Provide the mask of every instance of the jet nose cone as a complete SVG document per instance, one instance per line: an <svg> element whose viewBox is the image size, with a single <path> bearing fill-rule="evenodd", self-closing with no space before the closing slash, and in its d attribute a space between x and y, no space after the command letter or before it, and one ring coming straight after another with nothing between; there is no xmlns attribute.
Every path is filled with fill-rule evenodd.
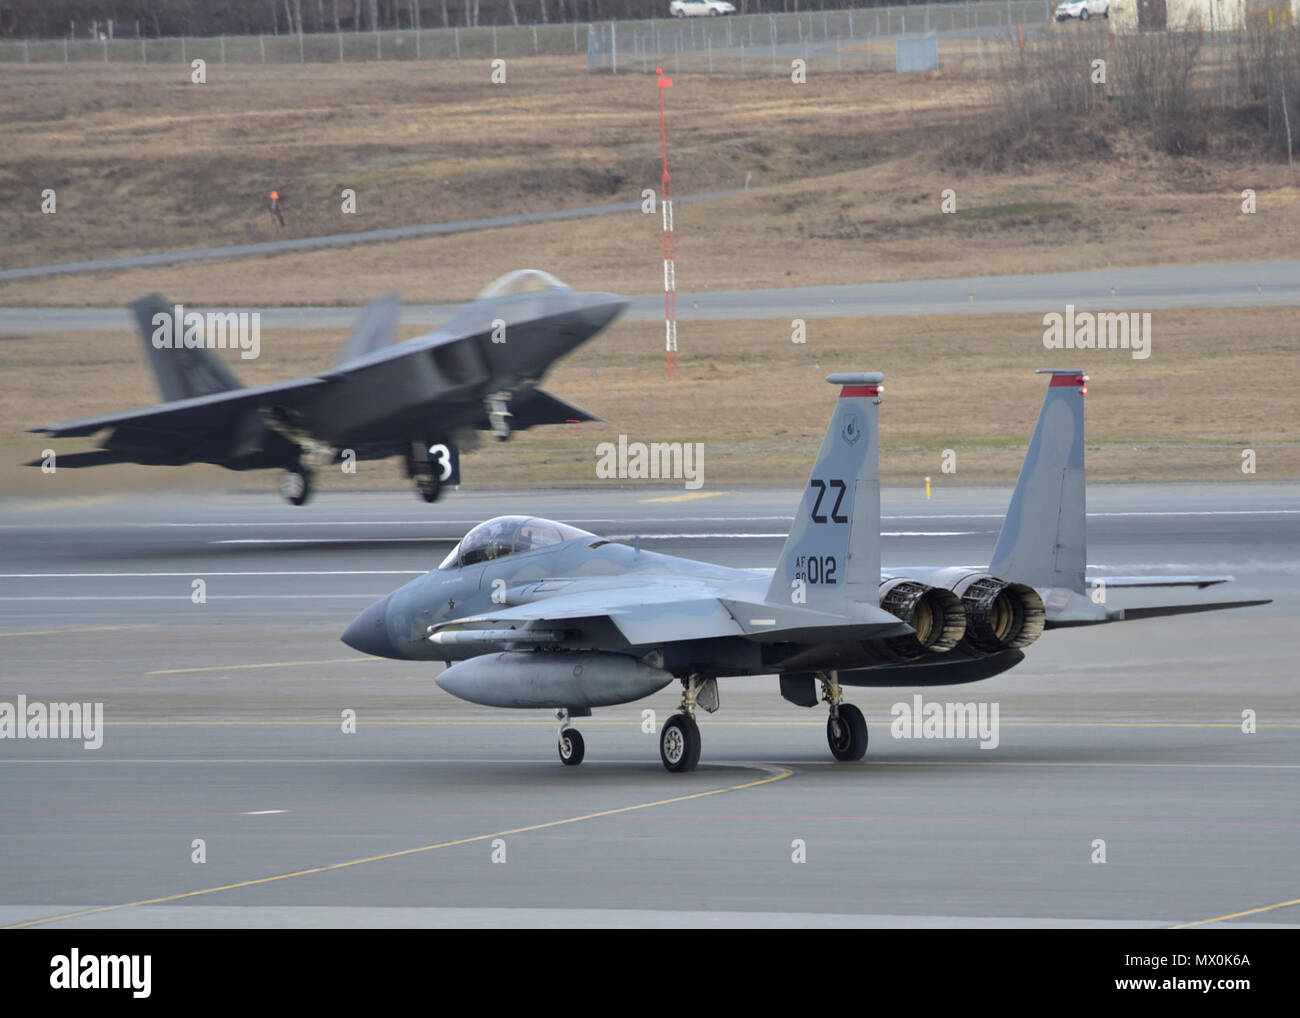
<svg viewBox="0 0 1300 1018"><path fill-rule="evenodd" d="M351 622L340 638L346 645L360 652L374 656L394 658L400 657L389 634L387 622L388 596L371 605Z"/></svg>

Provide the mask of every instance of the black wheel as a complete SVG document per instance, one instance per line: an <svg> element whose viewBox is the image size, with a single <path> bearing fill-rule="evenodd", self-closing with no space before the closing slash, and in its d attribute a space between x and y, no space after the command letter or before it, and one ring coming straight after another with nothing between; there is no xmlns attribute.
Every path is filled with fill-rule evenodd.
<svg viewBox="0 0 1300 1018"><path fill-rule="evenodd" d="M701 739L698 726L693 719L686 715L679 714L671 716L661 730L660 747L662 763L669 772L683 772L693 770L698 763L701 746Z"/></svg>
<svg viewBox="0 0 1300 1018"><path fill-rule="evenodd" d="M832 753L837 760L844 761L860 760L864 757L868 743L868 732L864 716L858 708L851 704L841 704L838 709L838 717L829 717L827 725L827 739Z"/></svg>
<svg viewBox="0 0 1300 1018"><path fill-rule="evenodd" d="M282 495L287 501L296 506L301 506L309 500L312 494L312 472L299 468L289 470L281 477L280 490Z"/></svg>
<svg viewBox="0 0 1300 1018"><path fill-rule="evenodd" d="M565 765L574 766L581 764L585 755L585 744L580 732L574 729L565 729L560 735L558 743L558 751L560 759Z"/></svg>
<svg viewBox="0 0 1300 1018"><path fill-rule="evenodd" d="M1088 20L1090 16L1088 9L1086 7L1081 10L1080 16L1080 20L1084 21Z"/></svg>
<svg viewBox="0 0 1300 1018"><path fill-rule="evenodd" d="M415 481L417 494L426 502L433 503L439 499L441 491L441 482L436 473L431 471L427 473L418 474Z"/></svg>

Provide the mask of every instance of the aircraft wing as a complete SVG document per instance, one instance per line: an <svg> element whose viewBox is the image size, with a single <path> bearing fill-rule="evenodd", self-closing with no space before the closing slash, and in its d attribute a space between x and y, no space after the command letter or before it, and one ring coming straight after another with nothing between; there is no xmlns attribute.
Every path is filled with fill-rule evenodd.
<svg viewBox="0 0 1300 1018"><path fill-rule="evenodd" d="M632 646L724 637L742 637L767 644L816 635L868 639L912 631L904 622L894 620L884 625L799 607L739 601L715 596L706 584L663 583L651 591L644 589L591 590L548 598L434 626L430 637L436 643L473 643L469 631L484 629L484 644L498 644L502 626L515 626L523 629L557 627L580 636L595 634L602 625L609 624ZM439 641L439 634L456 631L457 637Z"/></svg>
<svg viewBox="0 0 1300 1018"><path fill-rule="evenodd" d="M268 397L278 404L292 407L329 382L323 378L309 377L264 386L237 389L175 401L140 410L122 412L40 426L27 430L56 437L72 437L92 435L107 428L128 428L143 434L189 433L226 425L239 411L249 406L271 401Z"/></svg>
<svg viewBox="0 0 1300 1018"><path fill-rule="evenodd" d="M594 634L611 624L630 645L669 641L745 635L743 629L714 596L702 596L702 591L682 588L687 585L664 583L661 590L631 589L599 589L555 596L433 626L431 637L435 643L439 634L483 629L496 631L511 626L522 629L550 627L553 623L573 635ZM470 637L456 638L457 643L470 642ZM489 638L484 644L499 642Z"/></svg>

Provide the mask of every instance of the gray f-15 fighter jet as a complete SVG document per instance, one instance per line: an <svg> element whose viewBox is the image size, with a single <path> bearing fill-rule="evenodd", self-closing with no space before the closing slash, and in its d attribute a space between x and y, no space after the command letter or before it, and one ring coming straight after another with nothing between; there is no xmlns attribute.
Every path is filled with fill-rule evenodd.
<svg viewBox="0 0 1300 1018"><path fill-rule="evenodd" d="M314 473L333 463L401 456L420 496L432 503L445 483L458 483L459 447L474 440L474 430L491 430L498 439L532 426L593 420L593 415L535 386L554 362L598 333L624 310L628 301L614 294L575 292L545 272L522 270L501 278L438 330L400 343L392 342L400 306L395 294L370 303L332 368L315 375L262 386L244 387L206 341L226 343L236 313L186 313L154 295L131 305L164 402L155 407L48 425L30 430L57 437L87 436L110 430L98 450L57 456L57 467L80 467L122 462L162 465L210 463L234 470L283 468L282 494L297 506L310 498Z"/></svg>
<svg viewBox="0 0 1300 1018"><path fill-rule="evenodd" d="M778 673L782 696L799 706L829 705L827 739L835 758L861 760L868 744L862 712L843 700L843 687L939 685L975 681L1011 669L1046 628L1267 603L1255 600L1111 610L1091 595L1086 569L1083 403L1087 378L1079 371L1055 371L989 569L881 570L877 415L883 376L877 373L831 374L826 380L840 387L839 399L776 569L763 574L644 551L555 522L522 516L498 517L472 529L437 568L375 603L350 624L341 639L356 650L384 657L448 662L436 681L444 690L473 703L510 708L554 708L560 720L559 755L566 765L582 762L585 743L568 722L597 708L638 700L678 680L683 690L680 708L661 728L661 759L670 772L693 769L701 751L695 711L719 708L717 677ZM1107 577L1107 586L1208 586L1230 576Z"/></svg>

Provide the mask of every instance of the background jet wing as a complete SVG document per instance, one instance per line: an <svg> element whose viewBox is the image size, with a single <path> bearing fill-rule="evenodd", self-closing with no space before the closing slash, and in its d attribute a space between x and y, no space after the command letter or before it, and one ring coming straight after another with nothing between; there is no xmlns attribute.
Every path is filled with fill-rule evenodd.
<svg viewBox="0 0 1300 1018"><path fill-rule="evenodd" d="M36 427L27 430L56 437L74 437L91 435L104 429L128 426L134 429L162 434L173 432L190 432L223 425L247 406L270 402L292 407L329 382L322 378L308 377L264 386L232 390L180 400L140 410L127 411Z"/></svg>

